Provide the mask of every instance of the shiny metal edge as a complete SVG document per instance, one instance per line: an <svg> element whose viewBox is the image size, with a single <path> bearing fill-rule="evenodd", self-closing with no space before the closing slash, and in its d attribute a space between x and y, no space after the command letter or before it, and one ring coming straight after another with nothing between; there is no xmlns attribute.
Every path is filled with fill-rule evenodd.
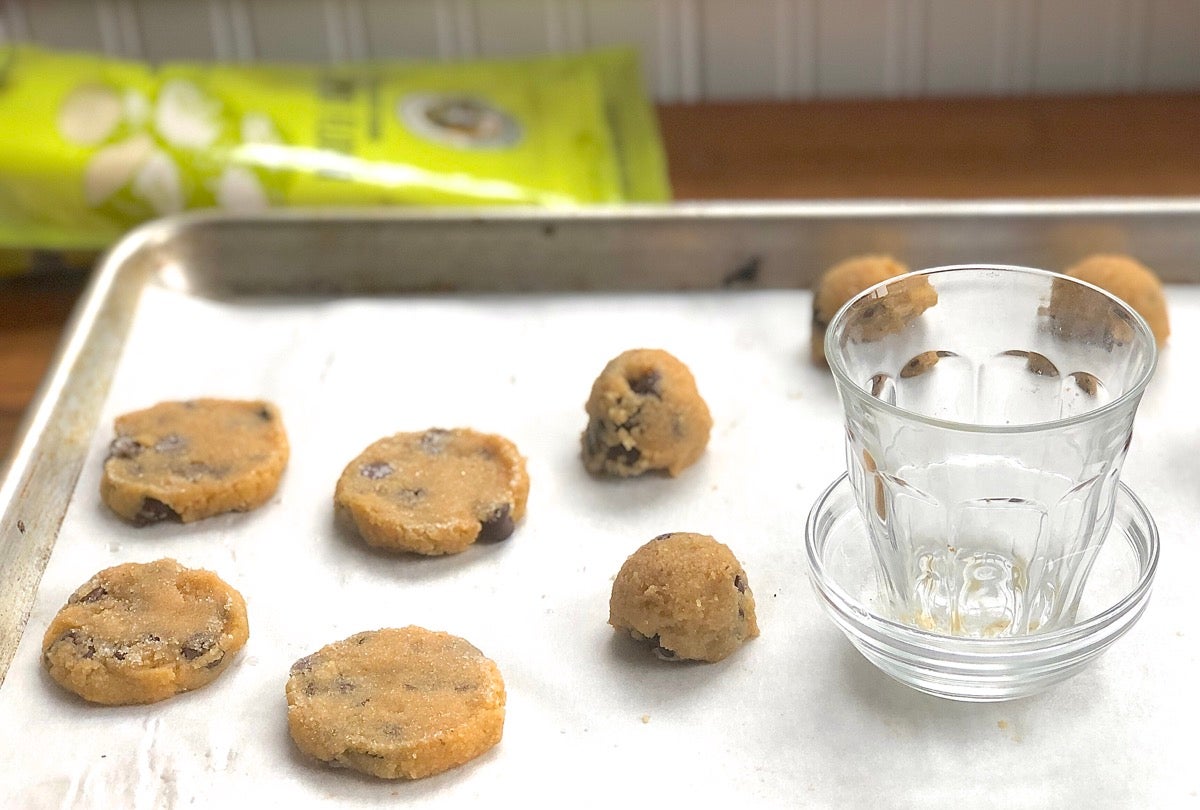
<svg viewBox="0 0 1200 810"><path fill-rule="evenodd" d="M531 293L561 291L673 291L727 287L797 288L809 286L831 263L861 252L891 252L913 268L980 262L1064 269L1090 252L1125 252L1138 256L1169 282L1200 282L1194 256L1200 254L1200 198L1181 199L1018 201L877 201L770 203L701 203L568 210L516 209L389 211L279 211L249 218L200 213L166 221L177 232L161 283L202 296L391 294L408 293Z"/></svg>
<svg viewBox="0 0 1200 810"><path fill-rule="evenodd" d="M80 471L141 290L151 269L135 258L148 242L163 238L172 227L156 225L134 233L112 249L98 265L74 309L47 372L18 429L12 455L0 481L0 570L4 585L0 598L0 681L2 685L24 629L35 594L53 547Z"/></svg>
<svg viewBox="0 0 1200 810"><path fill-rule="evenodd" d="M169 223L182 225L203 220L269 221L292 220L445 220L472 221L480 219L511 220L682 219L721 217L831 218L849 215L873 217L902 214L909 216L1035 215L1076 216L1103 213L1200 213L1200 196L1158 197L979 198L969 199L939 198L918 199L900 198L811 199L799 200L712 200L665 203L631 203L564 208L544 208L524 206L479 207L349 208L268 209L255 214L227 214L213 209L187 212L162 219L151 225ZM135 236L139 229L135 229L125 239Z"/></svg>
<svg viewBox="0 0 1200 810"><path fill-rule="evenodd" d="M7 673L81 469L143 288L151 283L202 296L328 296L358 294L666 291L809 287L829 263L859 252L892 252L914 267L982 261L1059 269L1089 251L1129 252L1141 258L1169 282L1200 283L1200 198L1056 200L713 202L572 209L335 210L273 211L251 217L197 211L157 221L134 230L102 257L73 313L50 368L24 420L0 486L0 577L0 685Z"/></svg>

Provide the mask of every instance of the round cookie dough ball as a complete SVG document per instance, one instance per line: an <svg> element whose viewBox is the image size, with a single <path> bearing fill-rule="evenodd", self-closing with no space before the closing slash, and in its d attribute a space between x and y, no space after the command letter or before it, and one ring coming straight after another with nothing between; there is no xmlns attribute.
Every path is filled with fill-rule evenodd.
<svg viewBox="0 0 1200 810"><path fill-rule="evenodd" d="M825 364L824 341L827 328L833 317L844 304L859 293L876 284L908 272L909 268L890 256L870 254L849 258L828 269L819 280L813 296L811 357L815 363Z"/></svg>
<svg viewBox="0 0 1200 810"><path fill-rule="evenodd" d="M1114 254L1096 254L1085 258L1068 269L1065 274L1103 289L1124 301L1147 321L1159 346L1165 344L1170 332L1169 320L1164 292L1160 280L1152 270L1129 256Z"/></svg>
<svg viewBox="0 0 1200 810"><path fill-rule="evenodd" d="M700 458L707 444L713 423L708 407L698 391L693 376L686 365L666 351L655 349L634 349L622 353L608 363L594 383L585 407L589 420L581 438L583 463L590 473L625 477L636 476L652 470L664 470L674 477Z"/></svg>
<svg viewBox="0 0 1200 810"><path fill-rule="evenodd" d="M209 571L185 568L170 558L148 563L127 563L101 571L74 592L47 628L43 641L43 660L51 677L65 688L94 703L118 705L153 703L212 682L226 669L249 636L245 603L240 593Z"/></svg>
<svg viewBox="0 0 1200 810"><path fill-rule="evenodd" d="M505 715L506 690L498 666L467 641L449 634L411 627L364 632L326 646L293 664L286 686L288 730L299 749L318 760L384 778L418 779L464 764L496 745L501 739Z"/></svg>
<svg viewBox="0 0 1200 810"><path fill-rule="evenodd" d="M707 535L681 532L660 535L644 545L625 561L615 579L610 600L609 624L618 629L628 631L635 639L649 641L658 657L668 660L720 661L731 654L745 641L759 635L753 596L746 573L730 549Z"/></svg>

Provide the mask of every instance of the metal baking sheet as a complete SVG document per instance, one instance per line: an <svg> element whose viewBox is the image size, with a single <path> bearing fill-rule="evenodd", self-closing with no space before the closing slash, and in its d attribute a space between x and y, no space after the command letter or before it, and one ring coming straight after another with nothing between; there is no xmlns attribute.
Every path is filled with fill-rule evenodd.
<svg viewBox="0 0 1200 810"><path fill-rule="evenodd" d="M197 214L152 224L130 235L100 265L77 310L0 488L0 727L9 730L0 744L0 805L19 807L162 806L275 799L304 807L417 801L450 808L478 798L568 801L582 807L625 801L730 801L757 806L911 805L956 800L982 807L1038 806L1066 800L1109 806L1173 806L1196 801L1200 783L1191 759L1200 726L1200 697L1192 687L1200 653L1193 625L1200 601L1189 575L1200 563L1189 533L1200 518L1193 354L1200 344L1200 201L1112 201L709 205L575 212L281 213L248 220ZM1163 536L1162 560L1150 608L1134 630L1087 672L1040 696L1004 705L964 705L929 698L892 682L859 657L822 614L804 576L801 524L814 498L843 468L839 407L827 375L807 364L809 286L820 271L846 255L890 251L914 267L980 261L1062 268L1088 252L1119 251L1137 255L1166 278L1175 332L1142 407L1124 478L1151 507ZM509 685L509 716L502 745L466 767L412 785L381 782L308 764L287 739L283 685L290 660L354 631L408 622L460 633L498 661ZM40 673L40 633L70 591L102 566L160 556L212 568L243 590L250 606L251 641L231 670L207 688L154 706L107 709L72 700ZM439 561L371 554L335 526L329 514L333 479L364 444L386 433L453 422L505 433L528 455L533 486L528 517L508 544ZM134 531L106 513L95 492L112 416L152 401L209 394L273 398L282 405L294 452L278 498L258 512ZM722 664L671 666L658 662L605 626L611 576L638 544L667 529L706 531L731 545L747 567L764 634ZM586 476L576 456L587 389L604 360L635 344L667 347L690 364L717 422L706 458L678 478L605 483Z"/></svg>

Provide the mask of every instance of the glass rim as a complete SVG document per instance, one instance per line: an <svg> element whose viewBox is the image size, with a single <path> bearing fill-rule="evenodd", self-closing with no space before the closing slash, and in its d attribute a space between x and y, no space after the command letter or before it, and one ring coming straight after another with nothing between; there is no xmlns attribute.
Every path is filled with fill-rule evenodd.
<svg viewBox="0 0 1200 810"><path fill-rule="evenodd" d="M1102 418L1107 414L1126 409L1140 397L1152 378L1158 363L1158 347L1148 322L1129 304L1101 287L1063 274L1027 266L981 263L940 266L914 271L890 278L875 284L854 296L841 306L830 321L824 339L825 356L839 390L851 392L862 401L892 414L933 427L964 432L991 434L1024 434L1055 430ZM1039 422L1026 422L1015 424L984 424L960 421L931 416L887 402L871 395L850 376L834 343L840 323L856 303L893 284L918 276L928 277L965 270L994 270L1011 271L1028 276L1039 276L1051 280L1060 280L1089 289L1102 295L1130 315L1136 332L1150 348L1150 358L1134 383L1118 397L1094 409L1081 414Z"/></svg>

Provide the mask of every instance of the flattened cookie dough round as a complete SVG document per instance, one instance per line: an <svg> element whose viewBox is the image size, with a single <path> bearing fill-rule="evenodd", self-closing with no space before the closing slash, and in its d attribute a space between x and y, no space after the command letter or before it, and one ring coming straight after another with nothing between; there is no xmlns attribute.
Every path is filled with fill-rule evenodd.
<svg viewBox="0 0 1200 810"><path fill-rule="evenodd" d="M665 471L674 477L699 459L706 447L713 423L710 413L687 366L668 352L656 349L635 349L624 352L609 362L595 381L585 407L589 420L581 438L583 463L590 473L624 477L637 476L649 471Z"/></svg>
<svg viewBox="0 0 1200 810"><path fill-rule="evenodd" d="M191 522L229 511L248 511L265 503L275 493L290 453L287 437L277 408L269 402L198 399L180 402L164 402L147 409L122 415L115 420L116 437L111 443L100 486L101 497L115 513L139 526L166 520Z"/></svg>
<svg viewBox="0 0 1200 810"><path fill-rule="evenodd" d="M449 430L435 428L420 432L400 433L373 443L346 467L335 488L335 509L352 521L361 536L372 546L429 555L459 553L475 542L494 542L508 538L524 515L530 484L524 460L513 443L503 437L463 428Z"/></svg>
<svg viewBox="0 0 1200 810"><path fill-rule="evenodd" d="M615 578L611 594L609 624L618 629L629 631L635 639L650 642L657 656L666 660L720 661L730 655L745 641L759 635L753 596L746 573L730 549L707 535L681 532L660 535L644 545L626 560Z"/></svg>
<svg viewBox="0 0 1200 810"><path fill-rule="evenodd" d="M205 685L219 677L246 642L249 634L245 603L240 593L211 572L186 568L170 558L148 563L127 563L101 571L74 592L49 626L43 639L43 660L51 677L65 688L91 702L112 705L152 703Z"/></svg>
<svg viewBox="0 0 1200 810"><path fill-rule="evenodd" d="M289 732L299 749L318 760L385 778L418 779L467 763L497 744L501 739L505 713L505 688L498 666L467 641L450 634L412 627L364 632L331 644L294 663L286 687Z"/></svg>

